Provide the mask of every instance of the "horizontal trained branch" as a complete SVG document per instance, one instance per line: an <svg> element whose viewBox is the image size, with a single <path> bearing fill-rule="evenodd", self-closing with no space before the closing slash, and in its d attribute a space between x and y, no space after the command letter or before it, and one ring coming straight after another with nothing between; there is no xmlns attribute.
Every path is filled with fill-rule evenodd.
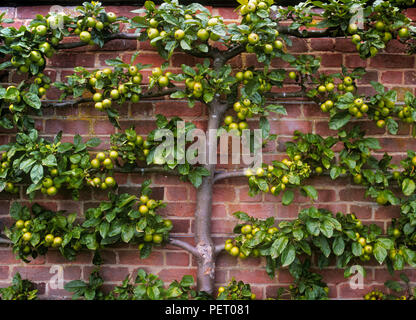
<svg viewBox="0 0 416 320"><path fill-rule="evenodd" d="M188 243L184 241L178 239L172 238L170 238L169 241L170 244L181 248L187 251L193 255L193 256L198 257L200 256L200 254L196 248Z"/></svg>

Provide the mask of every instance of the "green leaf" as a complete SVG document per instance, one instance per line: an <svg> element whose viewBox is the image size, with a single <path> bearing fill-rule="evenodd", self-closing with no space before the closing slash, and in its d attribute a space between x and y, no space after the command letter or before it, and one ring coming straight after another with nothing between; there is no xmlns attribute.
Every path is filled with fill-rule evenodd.
<svg viewBox="0 0 416 320"><path fill-rule="evenodd" d="M32 108L39 109L41 108L41 101L39 97L35 94L31 92L27 92L23 97L23 99L28 105L32 107Z"/></svg>
<svg viewBox="0 0 416 320"><path fill-rule="evenodd" d="M379 244L377 242L374 246L373 251L374 256L379 263L380 264L382 264L387 256L387 250Z"/></svg>
<svg viewBox="0 0 416 320"><path fill-rule="evenodd" d="M133 224L125 224L122 226L121 233L121 237L124 242L127 243L133 238L135 227Z"/></svg>
<svg viewBox="0 0 416 320"><path fill-rule="evenodd" d="M272 258L275 259L281 254L286 247L289 241L288 237L284 236L277 238L273 243L271 247L270 253Z"/></svg>
<svg viewBox="0 0 416 320"><path fill-rule="evenodd" d="M263 116L260 118L259 126L262 131L262 135L263 139L265 139L269 136L270 130L270 124L267 118Z"/></svg>
<svg viewBox="0 0 416 320"><path fill-rule="evenodd" d="M336 237L332 245L332 249L335 255L338 256L342 255L344 253L345 247L345 243L342 237L343 236L340 236Z"/></svg>
<svg viewBox="0 0 416 320"><path fill-rule="evenodd" d="M296 250L294 246L293 245L289 245L282 253L281 258L282 267L285 267L289 265L295 260L296 256Z"/></svg>
<svg viewBox="0 0 416 320"><path fill-rule="evenodd" d="M330 119L329 126L330 129L333 130L338 130L341 128L350 121L351 117L351 113L350 115L348 111L344 112L340 112L338 113Z"/></svg>
<svg viewBox="0 0 416 320"><path fill-rule="evenodd" d="M294 192L290 190L287 190L283 195L282 199L282 203L283 205L287 205L291 204L294 198Z"/></svg>
<svg viewBox="0 0 416 320"><path fill-rule="evenodd" d="M34 165L30 173L30 175L31 179L34 184L37 184L42 180L44 172L43 170L43 166L41 164L38 164Z"/></svg>
<svg viewBox="0 0 416 320"><path fill-rule="evenodd" d="M309 198L314 199L312 200L317 200L318 198L318 194L316 190L313 186L303 186L301 190L303 190Z"/></svg>
<svg viewBox="0 0 416 320"><path fill-rule="evenodd" d="M415 191L416 187L416 185L414 181L408 178L407 178L403 180L402 185L402 190L404 194L404 195L409 196Z"/></svg>

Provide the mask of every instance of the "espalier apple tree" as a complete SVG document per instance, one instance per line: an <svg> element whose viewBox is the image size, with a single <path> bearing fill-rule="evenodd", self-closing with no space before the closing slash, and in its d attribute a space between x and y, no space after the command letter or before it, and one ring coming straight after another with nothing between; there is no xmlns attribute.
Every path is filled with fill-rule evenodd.
<svg viewBox="0 0 416 320"><path fill-rule="evenodd" d="M408 91L400 104L395 91L385 89L381 83L371 82L376 94L369 96L357 92L357 81L367 73L363 68L349 69L340 65L339 72L332 74L320 72L320 58L307 54L291 55L292 38L348 37L363 60L374 57L394 38L404 44L411 55L416 51L415 41L416 27L403 11L415 1L307 1L285 8L275 5L272 0L240 0L237 9L240 16L239 23L225 24L221 16L215 16L201 4L180 5L177 1L166 1L159 6L148 0L131 20L106 11L99 2L85 2L74 16L52 13L45 16L39 15L26 26L7 27L8 20L1 14L0 51L5 58L0 69L15 69L28 76L26 81L0 89L2 127L19 129L15 141L1 147L0 191L17 193L20 186L33 200L40 193L53 197L61 190L71 190L74 199L86 188L110 189L109 200L87 211L84 223L76 224L74 215L66 216L35 205L30 209L17 204L12 205L10 213L15 222L5 233L12 240L14 252L25 261L47 252L50 247L59 249L64 256L72 260L83 247L95 251L94 263L100 263L99 249L121 242L138 244L141 255L144 259L155 245L170 243L190 252L198 262L197 282L199 290L213 294L216 257L223 249L240 260L250 256L266 258L266 271L272 278L278 268L287 267L295 280L286 292L279 292L279 297L323 299L328 297L328 288L319 275L311 271L311 255L317 255L319 268L325 268L334 257L337 267L345 270L345 277L352 275L352 264L365 274L363 264L372 259L392 270L402 270L405 265L416 266L416 214L415 179L416 153L410 150L398 166L387 153L379 160L371 154L381 147L377 139L367 137L359 127L347 130L346 125L356 119L367 118L394 135L401 123L414 123L416 119L416 98ZM157 138L159 129L171 130L175 143L195 128L194 124L175 117L168 119L160 115L155 118L157 129L142 137L133 128L111 135L111 148L91 155L91 148L97 148L101 142L96 137L86 142L76 135L73 142L61 142L61 132L51 141L39 137L32 115L41 115L43 109L77 105L86 102L92 103L96 109L107 114L112 124L119 128L116 105L164 96L185 101L192 107L198 102L206 105L208 112L207 130L220 130L239 136L250 127L251 118L259 119L263 145L277 136L270 134L269 114L287 115L281 100L297 97L316 102L316 107L329 114L328 127L338 132L336 136L324 138L316 134L294 132L294 139L286 144L287 156L282 160L239 171L219 171L212 162L191 164L185 156L186 152L174 152L173 159L156 152L162 143ZM335 213L313 207L302 210L296 220L280 222L277 227L273 218L258 220L238 211L234 215L243 222L235 226L236 237L216 246L211 236L212 189L217 181L247 175L250 196L263 192L281 196L283 205L291 205L295 189L315 201L319 195L316 189L304 181L315 175L327 175L332 179L348 176L357 184L366 187L366 195L381 205L400 205L401 217L393 219L386 233L376 224L365 225L352 213ZM179 74L167 71L168 63L153 66L140 63L140 53L133 55L129 63L118 58L106 60L107 68L90 71L78 65L65 82L53 82L43 73L47 60L57 51L88 45L102 46L113 39L132 39L149 42L167 62L177 50L202 60L196 65L182 65ZM173 223L156 214L163 202L150 199L150 181L144 182L140 196L113 193L118 184L113 177L114 171L172 174L193 184L197 191L195 217L195 246L169 236ZM223 298L253 297L245 284L233 280L227 288L221 287L218 294ZM229 61L245 52L253 54L261 68L234 69ZM207 159L216 154L218 137L208 135L204 152ZM62 91L61 102L47 100L44 96L52 85ZM270 63L279 59L290 65L290 70L275 68ZM287 79L299 87L298 91L284 92ZM120 32L122 23L134 32ZM151 68L148 80L144 79L143 70ZM137 274L141 281L148 281L147 274ZM80 40L69 42L64 39L76 36ZM342 145L342 151L335 152L334 145ZM190 282L185 280L180 286L188 288ZM85 292L79 289L76 295L83 296Z"/></svg>

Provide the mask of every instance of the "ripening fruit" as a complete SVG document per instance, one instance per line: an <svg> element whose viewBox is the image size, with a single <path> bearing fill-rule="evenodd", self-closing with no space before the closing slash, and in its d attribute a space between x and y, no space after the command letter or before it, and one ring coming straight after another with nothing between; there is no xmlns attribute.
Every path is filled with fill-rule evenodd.
<svg viewBox="0 0 416 320"><path fill-rule="evenodd" d="M361 40L361 38L358 34L354 34L351 39L352 43L357 44L359 44Z"/></svg>
<svg viewBox="0 0 416 320"><path fill-rule="evenodd" d="M401 236L401 231L399 229L395 228L393 231L393 235L396 239L397 238Z"/></svg>
<svg viewBox="0 0 416 320"><path fill-rule="evenodd" d="M269 54L271 54L273 51L273 46L270 44L265 44L263 51L264 49L264 53Z"/></svg>
<svg viewBox="0 0 416 320"><path fill-rule="evenodd" d="M31 240L32 236L33 235L29 232L25 232L22 237L23 240L27 242Z"/></svg>
<svg viewBox="0 0 416 320"><path fill-rule="evenodd" d="M174 36L177 41L178 39L178 41L183 39L185 35L185 32L183 30L179 29L175 31Z"/></svg>
<svg viewBox="0 0 416 320"><path fill-rule="evenodd" d="M157 234L153 235L152 239L153 241L153 243L158 244L162 243L163 239L164 238L160 235Z"/></svg>
<svg viewBox="0 0 416 320"><path fill-rule="evenodd" d="M224 123L227 125L231 124L233 121L233 117L231 116L226 116L224 119Z"/></svg>
<svg viewBox="0 0 416 320"><path fill-rule="evenodd" d="M326 86L322 85L321 84L318 88L318 92L323 93L324 93L328 90L326 90Z"/></svg>
<svg viewBox="0 0 416 320"><path fill-rule="evenodd" d="M252 230L252 226L248 224L246 225L245 225L241 228L241 232L244 234L251 234Z"/></svg>
<svg viewBox="0 0 416 320"><path fill-rule="evenodd" d="M217 25L218 23L218 19L216 18L210 18L207 23L207 25L212 27L213 26Z"/></svg>
<svg viewBox="0 0 416 320"><path fill-rule="evenodd" d="M49 244L50 244L54 241L54 237L53 234L47 234L45 237L45 242Z"/></svg>
<svg viewBox="0 0 416 320"><path fill-rule="evenodd" d="M41 36L42 36L46 35L47 31L47 27L44 25L40 25L36 27L36 33Z"/></svg>
<svg viewBox="0 0 416 320"><path fill-rule="evenodd" d="M385 28L385 24L381 21L377 21L374 26L377 31L383 31Z"/></svg>
<svg viewBox="0 0 416 320"><path fill-rule="evenodd" d="M361 184L362 180L362 175L360 174L356 174L358 175L355 175L353 179L354 183L359 184Z"/></svg>
<svg viewBox="0 0 416 320"><path fill-rule="evenodd" d="M408 28L404 27L402 28L398 31L398 34L401 39L402 38L407 38L409 36L409 32Z"/></svg>
<svg viewBox="0 0 416 320"><path fill-rule="evenodd" d="M207 41L209 39L210 35L209 31L208 31L205 29L199 29L197 33L197 37L202 41Z"/></svg>
<svg viewBox="0 0 416 320"><path fill-rule="evenodd" d="M353 81L354 80L350 77L348 76L344 78L343 81L344 85L348 86L351 85L352 85Z"/></svg>
<svg viewBox="0 0 416 320"><path fill-rule="evenodd" d="M263 168L261 168L261 167L256 170L256 175L260 177L264 175L265 172Z"/></svg>
<svg viewBox="0 0 416 320"><path fill-rule="evenodd" d="M109 186L110 187L111 187L115 186L116 183L113 177L106 177L105 180L105 184Z"/></svg>
<svg viewBox="0 0 416 320"><path fill-rule="evenodd" d="M56 248L56 247L60 247L63 241L64 240L60 237L55 237L53 240L52 246Z"/></svg>
<svg viewBox="0 0 416 320"><path fill-rule="evenodd" d="M15 225L17 229L22 229L24 226L24 222L23 220L20 220L16 221Z"/></svg>
<svg viewBox="0 0 416 320"><path fill-rule="evenodd" d="M376 202L381 205L385 205L386 204L388 200L381 194L378 197L377 195Z"/></svg>
<svg viewBox="0 0 416 320"><path fill-rule="evenodd" d="M85 43L88 43L91 39L91 34L87 31L82 31L79 36L81 41Z"/></svg>
<svg viewBox="0 0 416 320"><path fill-rule="evenodd" d="M256 33L253 33L249 34L248 38L248 42L253 45L259 42L259 37Z"/></svg>
<svg viewBox="0 0 416 320"><path fill-rule="evenodd" d="M349 24L347 29L350 34L355 34L358 30L358 26L356 24L352 23L350 24Z"/></svg>
<svg viewBox="0 0 416 320"><path fill-rule="evenodd" d="M234 246L233 246L230 251L230 253L231 255L236 257L237 256L239 255L240 251L238 247Z"/></svg>
<svg viewBox="0 0 416 320"><path fill-rule="evenodd" d="M380 128L381 128L385 127L386 123L384 122L386 121L381 119L377 121L376 126Z"/></svg>
<svg viewBox="0 0 416 320"><path fill-rule="evenodd" d="M155 28L151 28L147 29L147 34L149 39L151 40L159 36L159 31Z"/></svg>
<svg viewBox="0 0 416 320"><path fill-rule="evenodd" d="M102 94L98 92L94 94L93 97L93 101L96 102L101 102L102 100Z"/></svg>
<svg viewBox="0 0 416 320"><path fill-rule="evenodd" d="M296 72L292 71L288 73L288 75L290 79L295 80L297 75L296 76Z"/></svg>
<svg viewBox="0 0 416 320"><path fill-rule="evenodd" d="M360 243L360 245L364 247L366 244L366 239L364 237L360 237L358 240L358 243Z"/></svg>
<svg viewBox="0 0 416 320"><path fill-rule="evenodd" d="M107 18L110 23L111 23L115 22L117 18L116 14L112 12L108 12L107 14Z"/></svg>
<svg viewBox="0 0 416 320"><path fill-rule="evenodd" d="M275 40L273 44L276 49L281 50L283 47L283 42L279 40Z"/></svg>
<svg viewBox="0 0 416 320"><path fill-rule="evenodd" d="M53 196L57 194L57 188L53 186L51 186L51 187L47 189L47 193L49 196Z"/></svg>
<svg viewBox="0 0 416 320"><path fill-rule="evenodd" d="M162 76L158 79L158 83L160 87L164 87L168 86L169 82L169 80L166 76Z"/></svg>
<svg viewBox="0 0 416 320"><path fill-rule="evenodd" d="M139 212L142 214L144 214L148 213L149 210L147 206L145 205L141 205L139 208Z"/></svg>

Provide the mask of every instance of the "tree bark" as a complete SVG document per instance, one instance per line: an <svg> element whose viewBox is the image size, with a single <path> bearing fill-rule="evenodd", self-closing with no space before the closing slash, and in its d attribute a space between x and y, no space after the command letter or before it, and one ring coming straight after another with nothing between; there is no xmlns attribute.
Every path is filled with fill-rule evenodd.
<svg viewBox="0 0 416 320"><path fill-rule="evenodd" d="M203 178L202 184L197 191L195 217L195 233L196 247L199 254L197 257L198 267L197 275L198 289L206 292L212 294L214 289L215 271L215 262L216 250L211 235L212 200L215 168L216 164L210 162L210 155L215 155L216 160L217 148L217 139L216 134L211 137L209 133L212 130L217 130L228 105L220 103L217 96L210 105L209 120L208 120L206 164L204 166L211 174Z"/></svg>

